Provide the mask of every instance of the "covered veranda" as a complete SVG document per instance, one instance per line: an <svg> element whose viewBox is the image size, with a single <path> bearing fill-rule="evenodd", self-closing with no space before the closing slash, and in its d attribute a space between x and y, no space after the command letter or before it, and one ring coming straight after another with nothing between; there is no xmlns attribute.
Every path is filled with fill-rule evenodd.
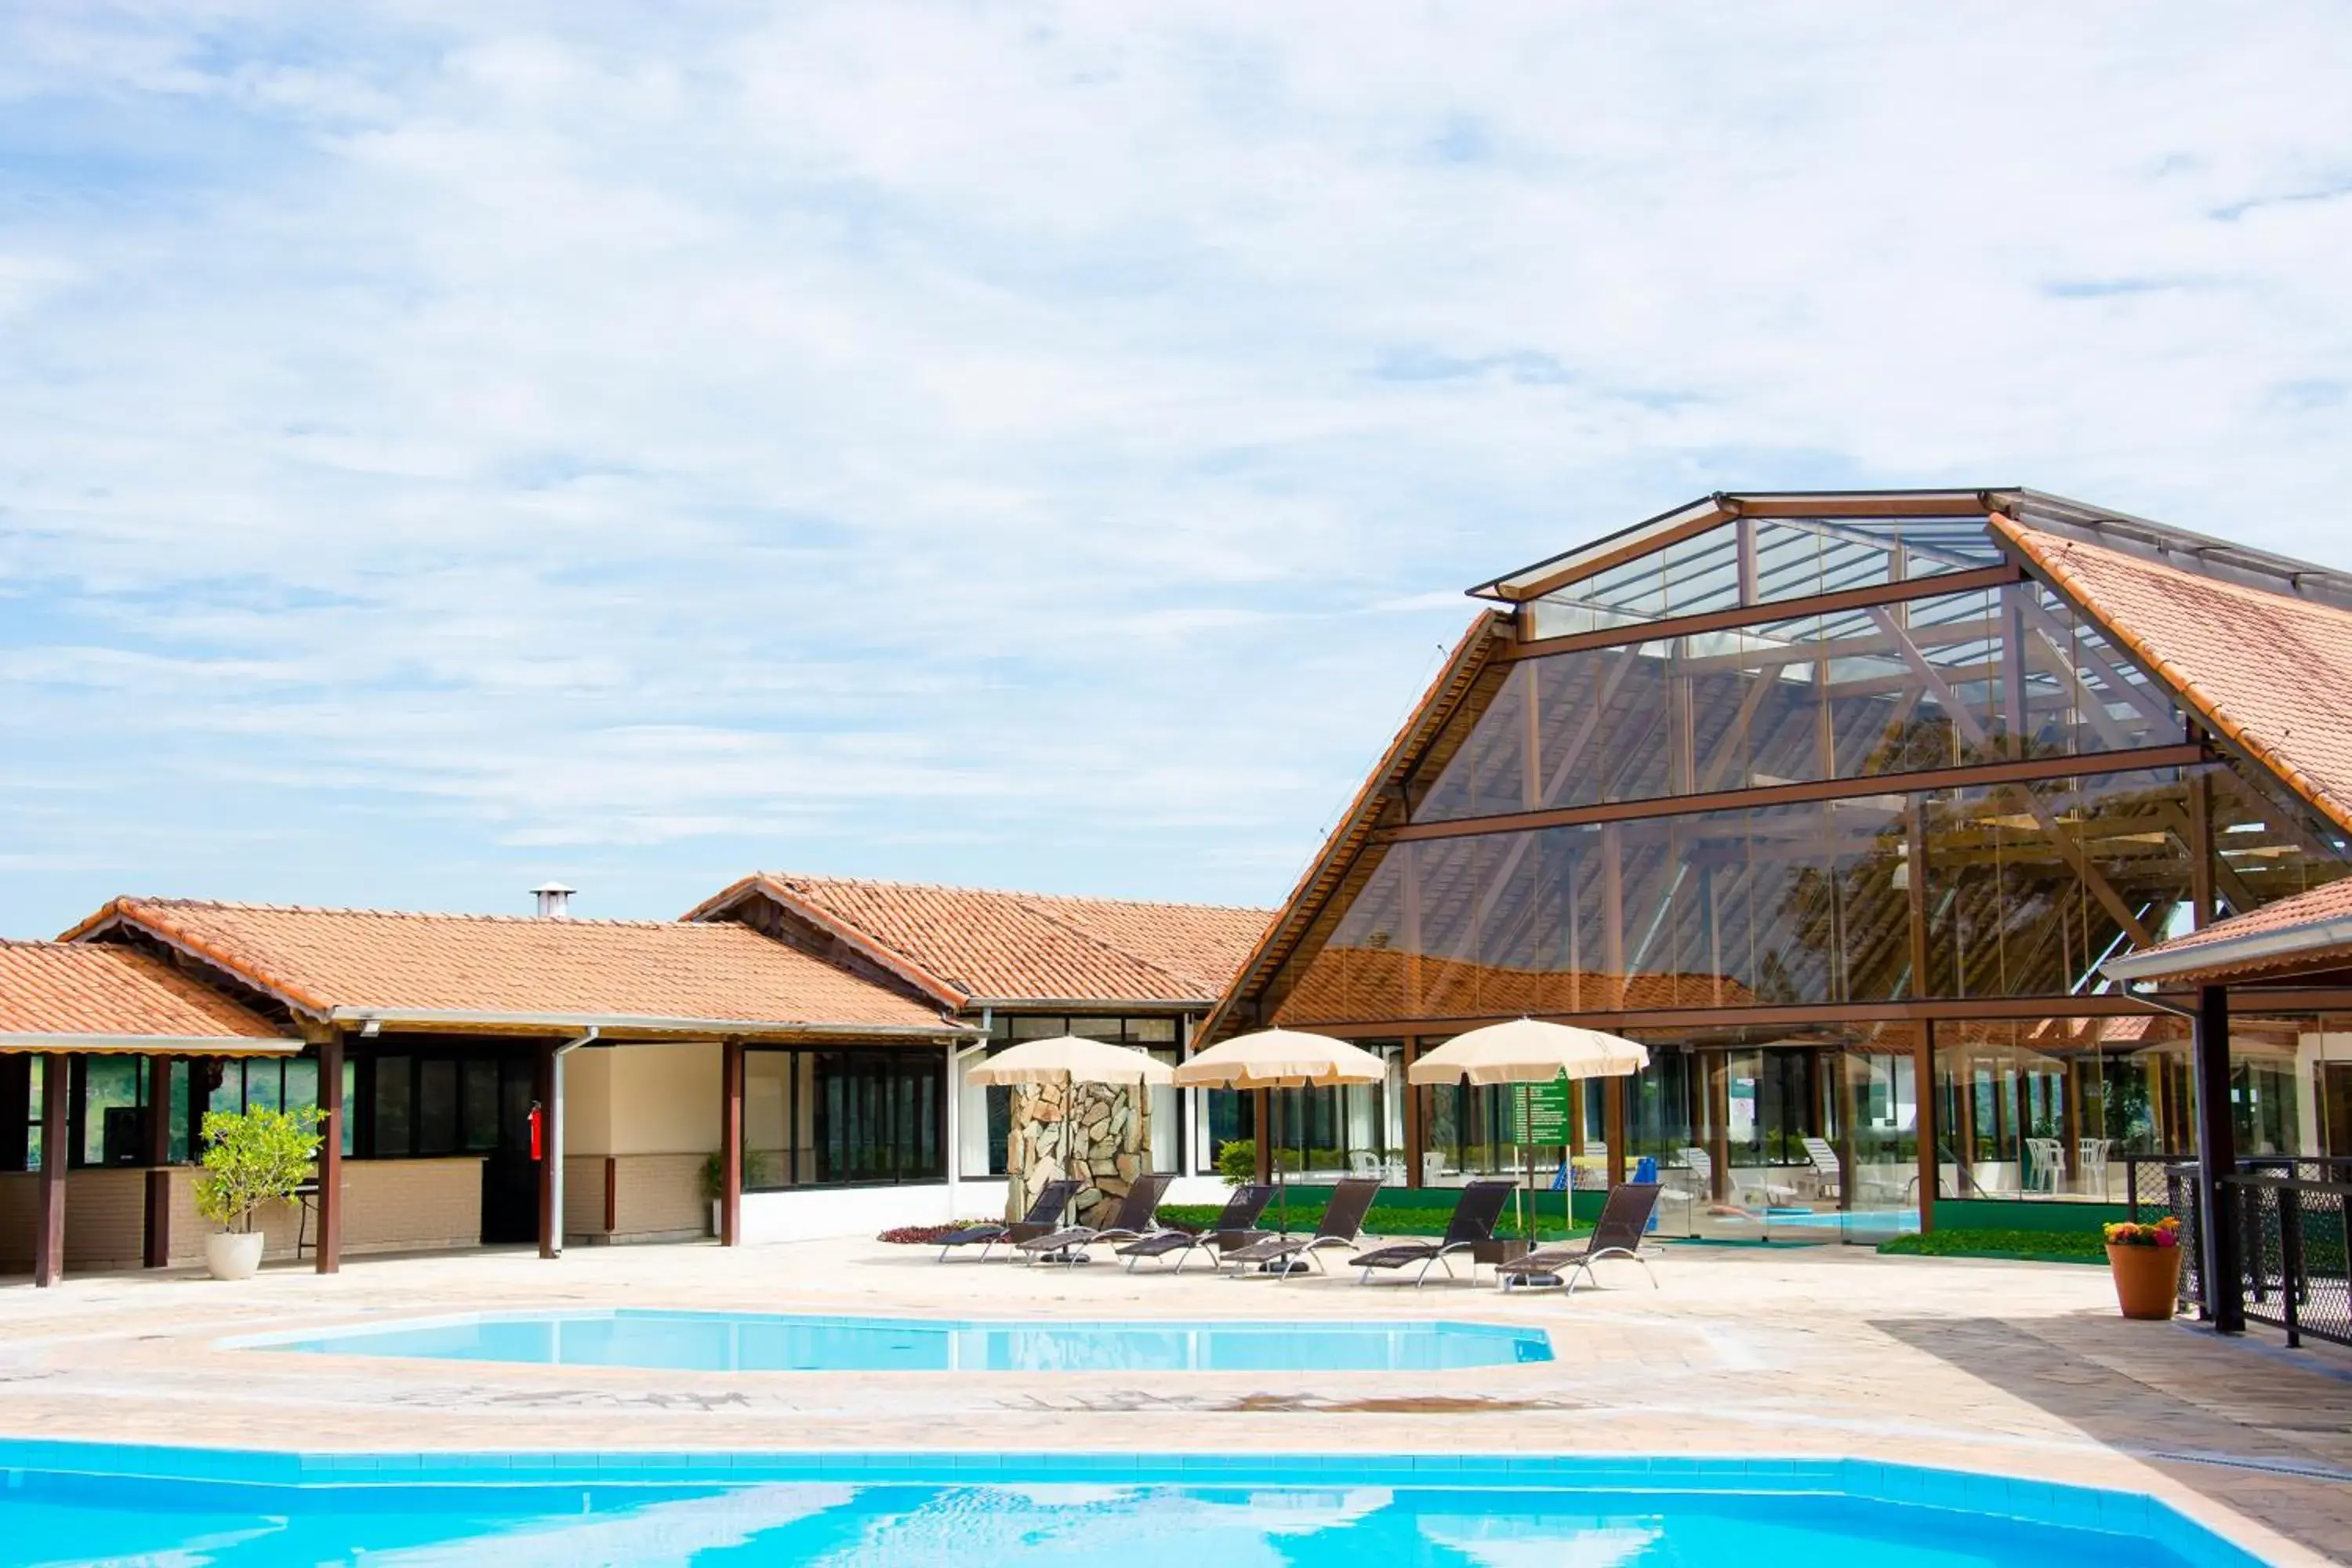
<svg viewBox="0 0 2352 1568"><path fill-rule="evenodd" d="M2177 1167L2168 1199L2193 1233L2195 1250L2184 1286L2217 1331L2242 1332L2250 1318L2284 1329L2291 1345L2305 1335L2352 1345L2352 1278L2347 1278L2347 1221L2352 1221L2352 1036L2327 1029L2328 1014L2352 1014L2352 879L2339 881L2105 964L2105 973L2149 1004L2187 1015L2192 1024L2197 1095L2195 1164ZM2317 1044L2310 1085L2322 1146L2280 1153L2244 1150L2238 1136L2248 1108L2233 1088L2232 1056L2240 1016L2297 1022Z"/></svg>
<svg viewBox="0 0 2352 1568"><path fill-rule="evenodd" d="M187 979L153 956L122 949L0 942L0 1268L28 1267L37 1287L54 1286L68 1268L160 1267L173 1259L174 1216L193 1208L192 1172L175 1161L171 1118L149 1110L110 1109L92 1118L86 1087L93 1062L127 1069L143 1082L164 1082L176 1064L284 1058L300 1052L303 1041L282 1035L260 1016Z"/></svg>

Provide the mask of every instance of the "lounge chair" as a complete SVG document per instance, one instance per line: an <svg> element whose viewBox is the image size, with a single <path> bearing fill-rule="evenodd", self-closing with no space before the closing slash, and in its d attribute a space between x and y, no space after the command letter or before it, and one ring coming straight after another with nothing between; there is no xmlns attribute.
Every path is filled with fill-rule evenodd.
<svg viewBox="0 0 2352 1568"><path fill-rule="evenodd" d="M1031 1266L1042 1258L1073 1266L1086 1259L1086 1248L1096 1242L1133 1240L1154 1230L1152 1218L1173 1176L1165 1173L1139 1173L1118 1206L1110 1224L1102 1226L1067 1226L1017 1243L1016 1249L1027 1255Z"/></svg>
<svg viewBox="0 0 2352 1568"><path fill-rule="evenodd" d="M1266 1237L1266 1232L1254 1227L1276 1192L1270 1184L1244 1184L1234 1188L1213 1226L1201 1233L1164 1226L1117 1248L1117 1255L1129 1258L1128 1270L1131 1274L1141 1258L1177 1255L1171 1272L1179 1272L1194 1251L1206 1249L1215 1255L1227 1253ZM1220 1265L1221 1258L1212 1256L1213 1269Z"/></svg>
<svg viewBox="0 0 2352 1568"><path fill-rule="evenodd" d="M1227 1252L1222 1260L1244 1266L1267 1265L1268 1271L1283 1277L1293 1271L1292 1266L1312 1261L1318 1272L1326 1272L1319 1252L1327 1247L1356 1246L1366 1215L1382 1184L1377 1178L1349 1178L1337 1184L1313 1236L1269 1237Z"/></svg>
<svg viewBox="0 0 2352 1568"><path fill-rule="evenodd" d="M1493 1230L1517 1184L1502 1181L1473 1181L1463 1189L1443 1239L1393 1243L1351 1258L1349 1265L1363 1270L1358 1283L1368 1283L1373 1268L1392 1269L1421 1264L1414 1284L1419 1288L1432 1266L1443 1267L1448 1278L1453 1278L1449 1257L1494 1240Z"/></svg>
<svg viewBox="0 0 2352 1568"><path fill-rule="evenodd" d="M1043 1184L1023 1220L1008 1223L991 1223L967 1226L942 1237L939 1261L944 1261L951 1248L978 1244L982 1247L979 1261L986 1261L989 1250L998 1242L1017 1243L1058 1228L1062 1215L1081 1184L1074 1180L1058 1180Z"/></svg>
<svg viewBox="0 0 2352 1568"><path fill-rule="evenodd" d="M1578 1276L1590 1280L1592 1264L1603 1258L1622 1257L1639 1263L1655 1289L1655 1279L1639 1250L1663 1190L1657 1183L1628 1184L1611 1188L1592 1235L1582 1241L1539 1248L1496 1268L1497 1279L1504 1290L1540 1284L1564 1284L1568 1294L1572 1294Z"/></svg>

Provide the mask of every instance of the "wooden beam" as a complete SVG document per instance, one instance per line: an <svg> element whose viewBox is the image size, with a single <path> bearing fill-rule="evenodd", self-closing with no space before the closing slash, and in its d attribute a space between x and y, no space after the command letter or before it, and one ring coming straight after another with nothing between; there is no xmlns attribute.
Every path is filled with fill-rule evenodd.
<svg viewBox="0 0 2352 1568"><path fill-rule="evenodd" d="M145 1165L142 1266L149 1268L166 1268L170 1259L171 1178L170 1163L172 1058L152 1055L145 1058L147 1087L145 1112L142 1121Z"/></svg>
<svg viewBox="0 0 2352 1568"><path fill-rule="evenodd" d="M1510 661L1648 642L1915 600L1991 588L2025 580L2023 570L2011 564L1852 588L1717 611L1710 611L1516 643L1496 651L1493 658Z"/></svg>
<svg viewBox="0 0 2352 1568"><path fill-rule="evenodd" d="M1412 824L1378 830L1370 837L1374 844L1396 844L1567 826L1681 816L1702 812L1906 794L1920 791L1978 787L2199 764L2210 759L2204 748L2194 744L2176 744L2124 752L1987 763L1877 775L1801 781L1786 784L1717 791Z"/></svg>
<svg viewBox="0 0 2352 1568"><path fill-rule="evenodd" d="M1940 1174L1937 1154L1938 1133L1936 1114L1935 1026L1931 1020L1919 1026L1914 1046L1915 1102L1915 1127L1917 1169L1916 1193L1921 1232L1926 1233L1934 1229L1934 1211Z"/></svg>
<svg viewBox="0 0 2352 1568"><path fill-rule="evenodd" d="M318 1101L321 1113L321 1142L318 1164L318 1233L314 1264L319 1274L338 1273L343 1228L343 1162L341 1136L348 1114L343 1093L344 1036L340 1029L331 1030L318 1044Z"/></svg>
<svg viewBox="0 0 2352 1568"><path fill-rule="evenodd" d="M1416 1187L1423 1183L1427 1146L1424 1088L1412 1084L1410 1071L1419 1054L1420 1038L1408 1034L1402 1040L1403 1123L1406 1150L1406 1186Z"/></svg>
<svg viewBox="0 0 2352 1568"><path fill-rule="evenodd" d="M1815 495L1736 496L1727 498L1738 516L1769 519L1809 519L1985 518L1990 510L1983 492L1857 492Z"/></svg>
<svg viewBox="0 0 2352 1568"><path fill-rule="evenodd" d="M1620 1076L1608 1079L1604 1111L1605 1140L1607 1146L1607 1181L1611 1188L1624 1183L1627 1168L1626 1140L1628 1077Z"/></svg>
<svg viewBox="0 0 2352 1568"><path fill-rule="evenodd" d="M34 1246L34 1284L42 1288L54 1286L64 1273L67 1172L69 1160L68 1145L68 1108L72 1087L71 1058L64 1054L46 1054L42 1058L43 1086L40 1138L40 1164L36 1202Z"/></svg>
<svg viewBox="0 0 2352 1568"><path fill-rule="evenodd" d="M743 1178L743 1123L745 1093L746 1053L740 1038L729 1038L722 1047L722 1100L721 1189L719 1240L723 1247L735 1247L740 1245L740 1215Z"/></svg>
<svg viewBox="0 0 2352 1568"><path fill-rule="evenodd" d="M1706 531L1729 520L1732 514L1714 505L1705 504L1675 520L1673 513L1651 525L1638 525L1624 531L1621 544L1577 552L1574 559L1527 583L1511 584L1507 596L1517 603L1533 600L1637 558ZM1502 579L1490 586L1503 594Z"/></svg>

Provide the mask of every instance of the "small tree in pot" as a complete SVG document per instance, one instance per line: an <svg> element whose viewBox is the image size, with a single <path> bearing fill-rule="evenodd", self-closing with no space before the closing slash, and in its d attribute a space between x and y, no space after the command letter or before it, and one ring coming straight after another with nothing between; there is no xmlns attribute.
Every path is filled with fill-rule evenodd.
<svg viewBox="0 0 2352 1568"><path fill-rule="evenodd" d="M320 1114L315 1107L302 1107L289 1112L258 1108L241 1113L214 1111L205 1115L200 1132L205 1142L195 1194L198 1213L224 1228L206 1239L206 1265L216 1279L249 1279L259 1267L265 1238L254 1226L255 1215L267 1204L289 1202L298 1189L316 1174L316 1159L320 1144Z"/></svg>

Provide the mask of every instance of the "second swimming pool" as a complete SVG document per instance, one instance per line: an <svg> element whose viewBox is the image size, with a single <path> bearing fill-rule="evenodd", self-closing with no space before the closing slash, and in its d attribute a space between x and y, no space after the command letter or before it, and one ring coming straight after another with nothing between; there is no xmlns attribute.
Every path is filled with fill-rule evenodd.
<svg viewBox="0 0 2352 1568"><path fill-rule="evenodd" d="M1098 1372L1297 1372L1432 1371L1552 1361L1550 1339L1542 1330L1452 1321L999 1321L614 1310L434 1318L315 1334L258 1337L237 1342L241 1348L294 1352L719 1372L836 1371Z"/></svg>

